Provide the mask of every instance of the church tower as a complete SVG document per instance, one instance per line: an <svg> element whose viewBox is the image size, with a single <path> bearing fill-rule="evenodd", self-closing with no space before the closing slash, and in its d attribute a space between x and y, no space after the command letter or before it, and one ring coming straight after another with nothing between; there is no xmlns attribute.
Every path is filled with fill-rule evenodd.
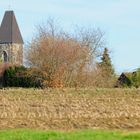
<svg viewBox="0 0 140 140"><path fill-rule="evenodd" d="M1 61L5 63L10 63L16 65L22 65L23 63L23 40L17 23L14 12L12 11L6 11L0 27L0 61Z"/></svg>

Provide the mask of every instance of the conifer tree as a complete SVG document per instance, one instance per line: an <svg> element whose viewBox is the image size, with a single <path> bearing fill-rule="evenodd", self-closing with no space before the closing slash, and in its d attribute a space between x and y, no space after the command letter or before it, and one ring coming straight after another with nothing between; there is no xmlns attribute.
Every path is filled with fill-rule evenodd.
<svg viewBox="0 0 140 140"><path fill-rule="evenodd" d="M101 58L101 62L99 63L100 77L101 77L99 85L101 87L106 87L106 88L110 87L114 87L115 83L115 77L113 65L112 66L110 55L109 57L109 52L107 48L105 48L103 54Z"/></svg>
<svg viewBox="0 0 140 140"><path fill-rule="evenodd" d="M102 59L101 57L102 62L100 64L101 67L104 71L107 77L108 76L113 76L114 74L114 69L112 65L110 55L109 57L109 52L107 48L105 48L103 54Z"/></svg>

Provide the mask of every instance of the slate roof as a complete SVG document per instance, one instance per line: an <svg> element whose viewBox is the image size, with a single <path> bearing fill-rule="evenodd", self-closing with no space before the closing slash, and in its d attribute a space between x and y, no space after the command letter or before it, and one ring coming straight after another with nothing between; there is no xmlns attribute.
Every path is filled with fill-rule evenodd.
<svg viewBox="0 0 140 140"><path fill-rule="evenodd" d="M23 44L23 40L21 34L16 20L15 15L13 11L6 11L2 22L1 24L0 31L0 44L10 43L14 43Z"/></svg>

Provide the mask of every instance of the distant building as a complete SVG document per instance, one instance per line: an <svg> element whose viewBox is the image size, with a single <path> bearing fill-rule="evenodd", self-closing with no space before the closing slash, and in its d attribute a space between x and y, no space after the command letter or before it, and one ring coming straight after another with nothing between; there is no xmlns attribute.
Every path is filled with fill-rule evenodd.
<svg viewBox="0 0 140 140"><path fill-rule="evenodd" d="M17 65L22 65L23 63L23 40L17 23L14 12L12 11L6 11L0 27L0 61L4 62L5 63L9 63Z"/></svg>
<svg viewBox="0 0 140 140"><path fill-rule="evenodd" d="M122 73L118 79L116 86L116 87L120 87L131 86L131 80L129 78L131 74L132 73Z"/></svg>

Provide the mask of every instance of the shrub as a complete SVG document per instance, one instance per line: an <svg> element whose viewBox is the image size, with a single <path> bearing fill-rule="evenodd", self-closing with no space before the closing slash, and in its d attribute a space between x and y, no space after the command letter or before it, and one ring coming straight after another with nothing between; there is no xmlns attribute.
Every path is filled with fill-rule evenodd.
<svg viewBox="0 0 140 140"><path fill-rule="evenodd" d="M138 70L135 72L134 71L131 77L132 85L137 88L140 86L140 69L136 69Z"/></svg>
<svg viewBox="0 0 140 140"><path fill-rule="evenodd" d="M6 87L45 87L48 86L43 84L46 79L47 81L46 75L44 74L39 70L38 69L26 68L22 66L13 66L9 67L9 68L5 70L3 78L4 79L3 81L3 85Z"/></svg>

